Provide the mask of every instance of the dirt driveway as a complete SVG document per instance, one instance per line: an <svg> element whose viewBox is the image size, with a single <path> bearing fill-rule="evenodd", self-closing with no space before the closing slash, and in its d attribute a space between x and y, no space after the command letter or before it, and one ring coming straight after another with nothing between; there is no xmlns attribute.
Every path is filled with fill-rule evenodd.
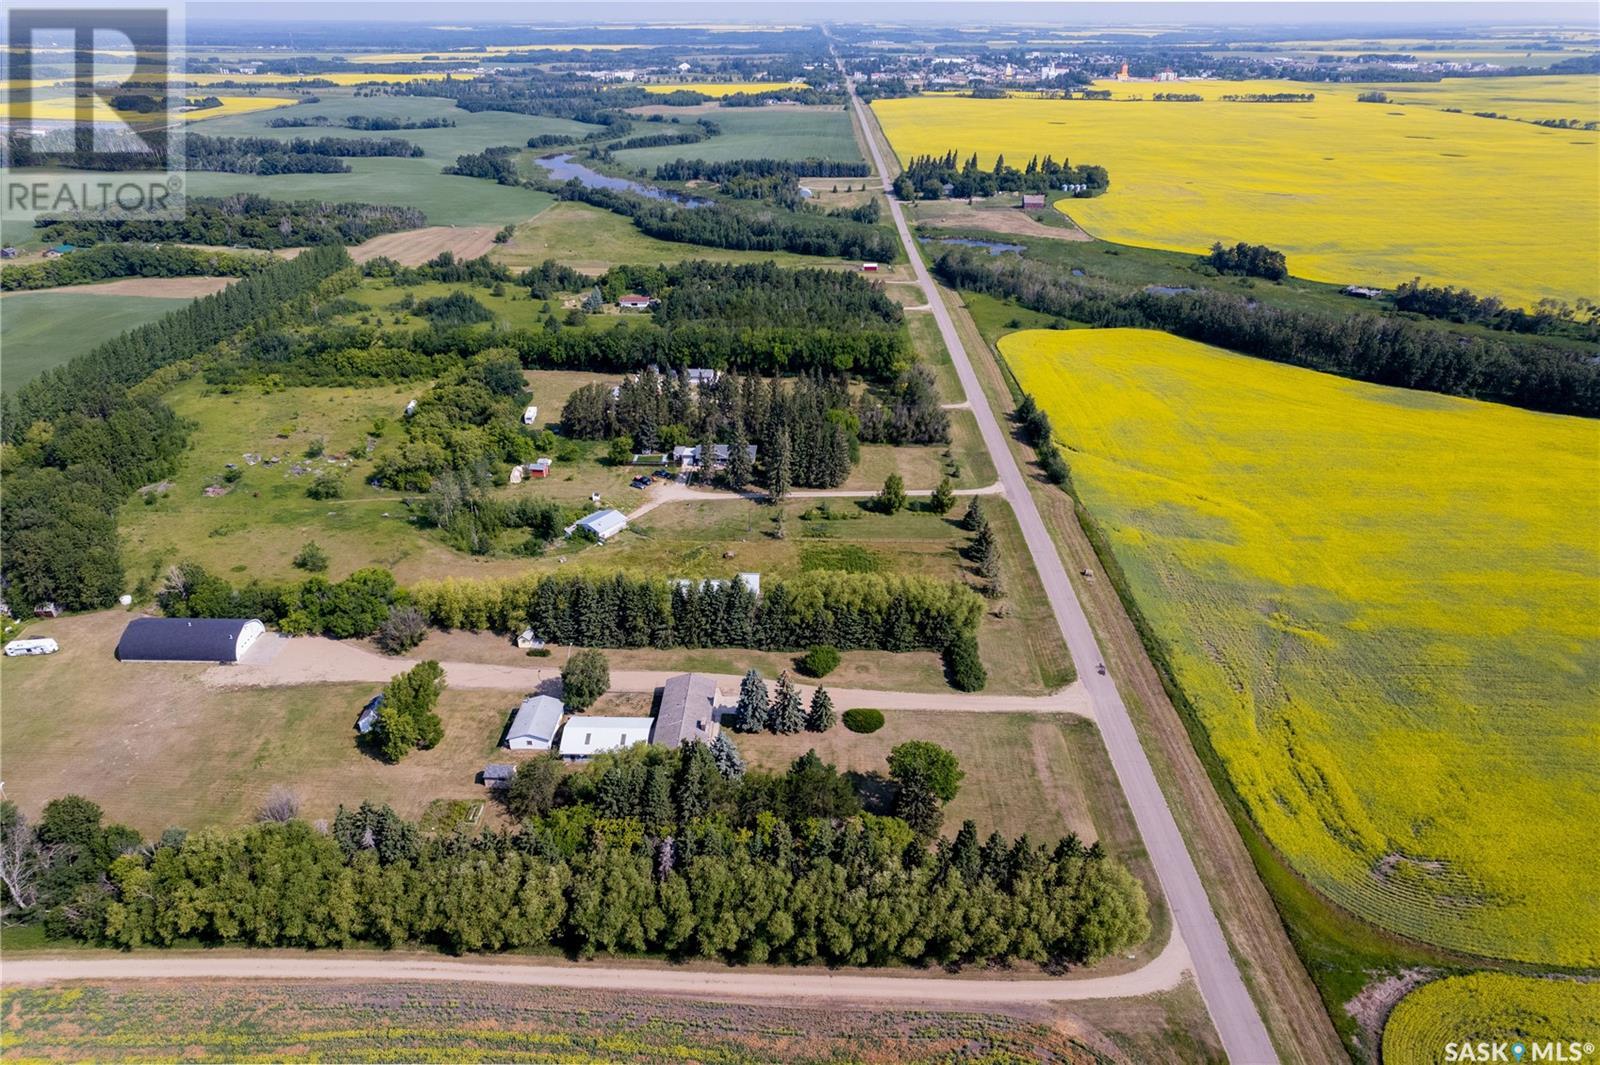
<svg viewBox="0 0 1600 1065"><path fill-rule="evenodd" d="M200 677L207 686L220 689L330 683L384 683L417 663L415 659L383 656L360 645L318 637L287 638L270 632L255 643L239 664L210 667ZM829 687L829 692L838 711L860 706L894 710L1013 713L1064 713L1087 717L1093 713L1080 682L1045 696L984 695L955 692L910 692ZM561 694L560 670L556 665L536 668L475 662L443 661L448 684L454 687ZM680 671L612 670L610 690L618 692L652 693ZM723 693L731 698L737 690L740 676L718 675ZM811 688L800 685L801 693L809 700Z"/></svg>

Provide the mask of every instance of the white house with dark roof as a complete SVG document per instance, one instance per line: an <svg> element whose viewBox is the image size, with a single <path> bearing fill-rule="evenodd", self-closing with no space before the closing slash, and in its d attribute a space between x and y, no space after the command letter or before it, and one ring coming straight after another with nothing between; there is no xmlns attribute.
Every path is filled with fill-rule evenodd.
<svg viewBox="0 0 1600 1065"><path fill-rule="evenodd" d="M509 750L549 750L553 744L555 735L565 711L561 701L550 696L536 695L524 700L515 715L506 736L505 745Z"/></svg>
<svg viewBox="0 0 1600 1065"><path fill-rule="evenodd" d="M581 760L606 751L625 749L636 744L650 742L655 719L648 717L615 717L576 715L569 718L561 733L558 750L562 759Z"/></svg>

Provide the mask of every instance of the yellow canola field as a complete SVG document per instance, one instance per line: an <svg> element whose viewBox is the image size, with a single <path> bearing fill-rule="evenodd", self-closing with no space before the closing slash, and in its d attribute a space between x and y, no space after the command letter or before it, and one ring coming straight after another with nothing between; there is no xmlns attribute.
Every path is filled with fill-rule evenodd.
<svg viewBox="0 0 1600 1065"><path fill-rule="evenodd" d="M649 83L639 86L651 93L668 93L676 91L692 91L716 98L743 93L748 94L756 94L790 87L804 83L797 81L789 82L739 82L717 83L700 82L688 83Z"/></svg>
<svg viewBox="0 0 1600 1065"><path fill-rule="evenodd" d="M1358 103L1360 87L1272 82L1107 84L1119 93L1144 95L1138 102L930 97L878 100L872 106L900 159L954 149L991 166L997 152L1019 166L1035 153L1102 165L1110 171L1111 190L1100 198L1063 200L1058 206L1091 233L1108 241L1200 253L1214 241L1263 243L1286 251L1293 274L1315 280L1390 286L1416 275L1529 305L1546 296L1572 301L1600 296L1600 134L1448 113L1429 107ZM1226 103L1223 93L1313 92L1317 99L1307 104ZM1525 79L1475 79L1469 89L1443 86L1464 104L1491 94L1525 91L1504 83ZM1159 91L1203 94L1203 102L1156 102L1149 98ZM1580 93L1591 79L1572 79L1562 97ZM1552 118L1572 114L1565 103ZM1600 117L1593 103L1584 118Z"/></svg>
<svg viewBox="0 0 1600 1065"><path fill-rule="evenodd" d="M1592 1057L1580 1048L1600 1042L1600 984L1485 972L1436 980L1410 992L1397 1004L1384 1025L1381 1056L1385 1065L1446 1065L1448 1044L1476 1043L1505 1044L1506 1061L1577 1061ZM1559 1044L1564 1048L1559 1059L1543 1048L1531 1049L1529 1044ZM1512 1044L1524 1043L1523 1055L1514 1054Z"/></svg>
<svg viewBox="0 0 1600 1065"><path fill-rule="evenodd" d="M1004 358L1054 422L1077 492L1105 536L1182 689L1255 822L1295 870L1340 906L1384 928L1464 952L1567 966L1600 966L1600 894L1594 891L1594 857L1600 850L1600 614L1600 422L1363 383L1230 353L1163 333L1135 329L1015 332L999 341Z"/></svg>
<svg viewBox="0 0 1600 1065"><path fill-rule="evenodd" d="M76 117L77 98L66 96L33 100L30 106L17 101L0 101L0 118L23 121L32 120L73 121ZM299 99L261 96L218 96L223 106L175 113L172 117L178 121L195 121L248 113L296 104ZM100 98L94 97L92 121L109 123L120 121L129 125L148 124L151 120L151 115L130 111L115 111ZM158 121L165 121L167 116L158 116Z"/></svg>

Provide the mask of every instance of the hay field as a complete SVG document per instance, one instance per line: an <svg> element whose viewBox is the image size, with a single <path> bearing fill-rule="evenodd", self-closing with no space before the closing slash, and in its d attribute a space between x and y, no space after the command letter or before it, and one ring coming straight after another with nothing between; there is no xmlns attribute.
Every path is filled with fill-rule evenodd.
<svg viewBox="0 0 1600 1065"><path fill-rule="evenodd" d="M1533 978L1501 973L1479 973L1434 981L1409 993L1391 1012L1383 1033L1382 1058L1386 1065L1443 1065L1446 1043L1505 1043L1511 1060L1561 1060L1547 1056L1535 1058L1529 1044L1548 1043L1590 1045L1600 1042L1600 984ZM1509 1044L1524 1043L1524 1055L1517 1055ZM1567 1061L1581 1060L1577 1055L1565 1057Z"/></svg>
<svg viewBox="0 0 1600 1065"><path fill-rule="evenodd" d="M1600 851L1600 792L1592 788L1600 739L1600 622L1594 608L1600 583L1600 431L1595 422L1362 383L1241 356L1159 333L1136 330L1033 331L1010 334L998 345L1020 380L1054 419L1079 495L1108 539L1130 589L1235 788L1268 839L1315 888L1365 920L1421 940L1476 954L1572 966L1600 964L1600 898L1593 892L1592 855Z"/></svg>
<svg viewBox="0 0 1600 1065"><path fill-rule="evenodd" d="M982 100L949 96L878 100L873 107L899 158L954 148L991 166L998 151L1017 164L1038 152L1108 167L1112 189L1102 197L1057 204L1090 233L1107 241L1201 253L1215 240L1260 242L1286 251L1292 274L1312 280L1390 286L1416 275L1529 305L1546 296L1572 301L1600 296L1600 245L1568 236L1600 231L1600 134L1448 113L1433 107L1358 103L1359 87L1274 81L1106 85L1122 95L1144 95L1143 101ZM1539 117L1600 118L1593 79L1571 78L1536 91L1518 79L1476 79L1465 89L1449 83L1411 94L1447 106L1506 111L1513 105L1489 101L1537 91L1562 97ZM1310 91L1317 99L1307 104L1226 103L1221 94ZM1154 102L1157 91L1200 93L1202 102ZM1587 90L1585 110L1571 101Z"/></svg>

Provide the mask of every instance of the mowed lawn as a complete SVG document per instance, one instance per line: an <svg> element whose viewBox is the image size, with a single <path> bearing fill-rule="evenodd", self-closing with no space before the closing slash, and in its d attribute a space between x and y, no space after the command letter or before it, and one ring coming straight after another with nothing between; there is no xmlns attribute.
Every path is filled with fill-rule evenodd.
<svg viewBox="0 0 1600 1065"><path fill-rule="evenodd" d="M998 345L1021 382L1051 414L1082 500L1105 535L1200 724L1257 824L1296 870L1339 905L1385 928L1462 951L1553 964L1590 967L1600 962L1600 904L1593 889L1592 855L1600 851L1600 789L1593 788L1600 684L1600 490L1600 437L1595 422L1362 383L1231 354L1166 335L1131 329L1014 332Z"/></svg>
<svg viewBox="0 0 1600 1065"><path fill-rule="evenodd" d="M613 153L616 161L628 167L653 169L659 165L687 157L715 162L756 158L797 159L818 158L849 162L862 162L860 150L854 136L850 114L844 107L770 106L755 108L695 109L693 117L704 117L716 123L722 133L697 144L628 149ZM643 134L674 129L669 125L641 124L636 131ZM801 184L825 183L829 188L835 179L807 178ZM689 123L691 115L684 114L681 121Z"/></svg>
<svg viewBox="0 0 1600 1065"><path fill-rule="evenodd" d="M190 829L247 822L275 786L289 787L301 798L306 818L331 818L340 804L354 805L365 799L388 803L405 816L419 818L433 799L482 799L475 775L490 758L521 693L447 688L439 706L446 737L436 749L416 752L398 765L386 765L357 746L353 722L380 685L323 685L219 691L202 683L203 664L117 663L113 649L132 613L114 610L30 625L27 634L55 636L63 650L49 657L0 660L0 691L5 709L5 741L0 758L7 796L31 816L52 798L75 792L101 803L110 819L125 822L152 838L173 824Z"/></svg>
<svg viewBox="0 0 1600 1065"><path fill-rule="evenodd" d="M8 294L0 298L0 388L12 390L48 369L58 366L127 330L146 324L183 307L189 300L136 296L116 296L82 293L36 292Z"/></svg>
<svg viewBox="0 0 1600 1065"><path fill-rule="evenodd" d="M1286 252L1291 274L1313 280L1390 287L1418 275L1435 284L1456 284L1524 306L1549 296L1570 302L1600 296L1600 244L1569 236L1600 231L1600 201L1593 192L1600 165L1600 133L1475 117L1480 101L1526 95L1519 79L1472 79L1471 90L1443 89L1429 95L1387 85L1376 88L1418 105L1358 103L1363 86L1275 81L1185 83L1180 89L1206 97L1199 102L1156 102L1147 87L1104 83L1118 98L1142 94L1142 100L1095 101L1024 98L989 100L933 95L876 101L872 107L899 158L953 150L991 167L998 152L1018 166L1036 154L1105 166L1110 173L1110 192L1093 199L1063 199L1055 205L1093 235L1114 242L1201 253L1215 241L1262 243ZM1592 76L1574 76L1565 90L1551 89L1545 117L1600 118ZM1307 103L1236 103L1219 100L1224 94L1313 93ZM1540 194L1498 203L1489 189L1537 188ZM1466 113L1445 113L1452 92Z"/></svg>

